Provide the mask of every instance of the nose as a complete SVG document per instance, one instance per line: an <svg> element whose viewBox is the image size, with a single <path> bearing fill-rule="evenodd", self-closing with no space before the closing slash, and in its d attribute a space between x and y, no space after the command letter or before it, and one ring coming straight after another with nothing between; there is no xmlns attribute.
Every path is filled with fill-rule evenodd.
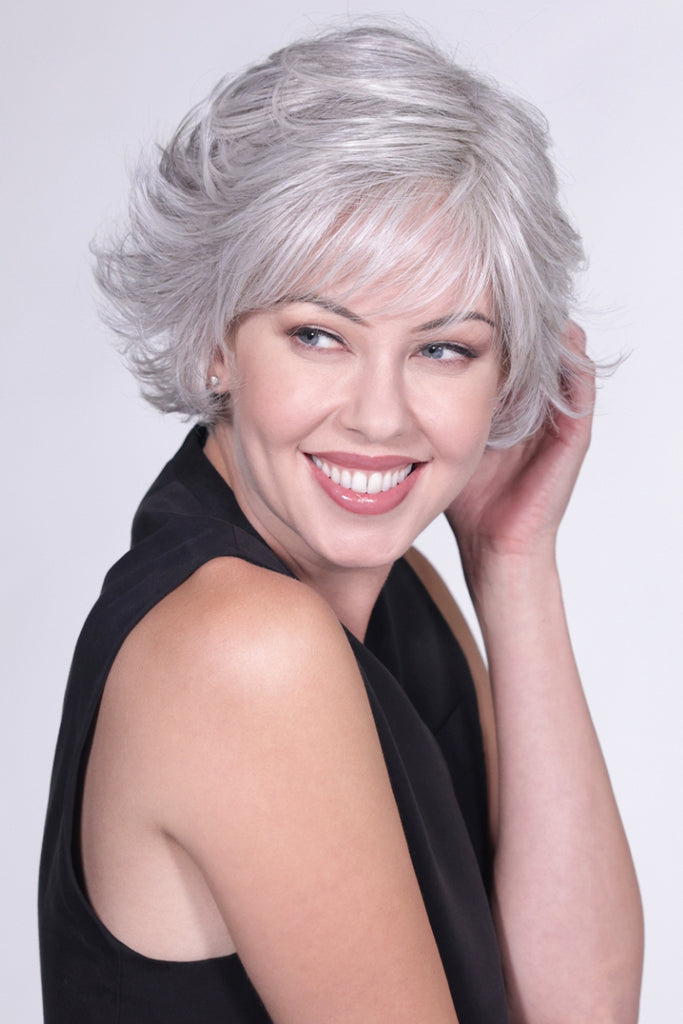
<svg viewBox="0 0 683 1024"><path fill-rule="evenodd" d="M402 437L408 433L412 421L405 382L400 368L381 358L361 361L344 394L340 415L340 423L344 428L361 436L367 443L380 444Z"/></svg>

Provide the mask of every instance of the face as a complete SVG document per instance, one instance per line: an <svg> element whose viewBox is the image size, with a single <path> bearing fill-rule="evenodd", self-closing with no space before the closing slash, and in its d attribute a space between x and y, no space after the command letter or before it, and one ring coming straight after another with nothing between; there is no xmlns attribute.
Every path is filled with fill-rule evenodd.
<svg viewBox="0 0 683 1024"><path fill-rule="evenodd" d="M439 300L411 314L373 313L373 308L394 308L363 294L353 300L352 310L339 306L331 295L304 302L295 301L246 316L234 331L231 363L214 368L224 387L231 390L232 418L214 427L210 456L227 479L249 521L301 579L334 569L386 568L406 551L419 533L454 500L474 471L486 446L500 378L489 307L484 300L463 311Z"/></svg>

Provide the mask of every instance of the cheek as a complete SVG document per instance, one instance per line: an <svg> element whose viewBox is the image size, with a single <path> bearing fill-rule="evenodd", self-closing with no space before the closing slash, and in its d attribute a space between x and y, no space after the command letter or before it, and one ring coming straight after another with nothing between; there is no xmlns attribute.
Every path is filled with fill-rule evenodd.
<svg viewBox="0 0 683 1024"><path fill-rule="evenodd" d="M245 379L233 401L233 421L236 430L244 439L248 436L260 438L265 447L272 448L287 445L296 445L327 414L329 401L330 389L325 389L322 394L317 394L301 380L291 375L267 371Z"/></svg>
<svg viewBox="0 0 683 1024"><path fill-rule="evenodd" d="M477 461L483 452L488 440L496 401L497 387L477 387L444 393L432 402L429 412L430 432L438 443L444 457L469 462L473 459Z"/></svg>

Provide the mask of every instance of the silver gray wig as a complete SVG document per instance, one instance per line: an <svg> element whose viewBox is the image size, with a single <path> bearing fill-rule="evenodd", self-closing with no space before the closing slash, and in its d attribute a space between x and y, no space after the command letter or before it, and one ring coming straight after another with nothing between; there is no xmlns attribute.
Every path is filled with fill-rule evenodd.
<svg viewBox="0 0 683 1024"><path fill-rule="evenodd" d="M212 393L206 377L218 350L225 353L231 327L246 313L334 289L334 300L343 301L359 289L392 287L404 308L451 293L460 303L490 289L505 380L489 443L502 448L532 434L554 410L568 411L565 388L578 362L561 337L572 296L572 277L583 259L580 242L559 205L545 121L537 110L448 59L427 41L388 27L360 26L292 44L235 78L225 79L182 123L168 146L140 165L133 182L128 231L118 244L94 246L97 279L108 301L108 319L123 340L123 350L148 399L160 409L195 416L209 424L228 410Z"/></svg>

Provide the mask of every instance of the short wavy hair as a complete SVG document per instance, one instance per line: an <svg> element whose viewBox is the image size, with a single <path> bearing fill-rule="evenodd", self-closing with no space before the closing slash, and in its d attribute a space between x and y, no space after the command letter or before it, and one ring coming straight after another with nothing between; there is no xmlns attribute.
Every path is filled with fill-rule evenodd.
<svg viewBox="0 0 683 1024"><path fill-rule="evenodd" d="M293 43L236 77L224 79L183 121L168 145L141 161L133 180L128 228L115 242L93 244L97 279L107 301L104 315L123 340L122 349L148 400L160 409L194 416L209 424L228 411L208 384L209 367L219 351L226 352L230 329L245 313L270 308L292 296L324 294L326 286L335 285L335 298L347 299L355 290L391 285L405 304L448 294L475 299L486 287L492 298L504 380L488 443L504 447L532 434L555 409L567 412L567 375L575 372L578 359L562 337L573 295L573 276L583 260L580 240L561 209L545 119L535 108L452 61L425 38L388 26L362 25Z"/></svg>

